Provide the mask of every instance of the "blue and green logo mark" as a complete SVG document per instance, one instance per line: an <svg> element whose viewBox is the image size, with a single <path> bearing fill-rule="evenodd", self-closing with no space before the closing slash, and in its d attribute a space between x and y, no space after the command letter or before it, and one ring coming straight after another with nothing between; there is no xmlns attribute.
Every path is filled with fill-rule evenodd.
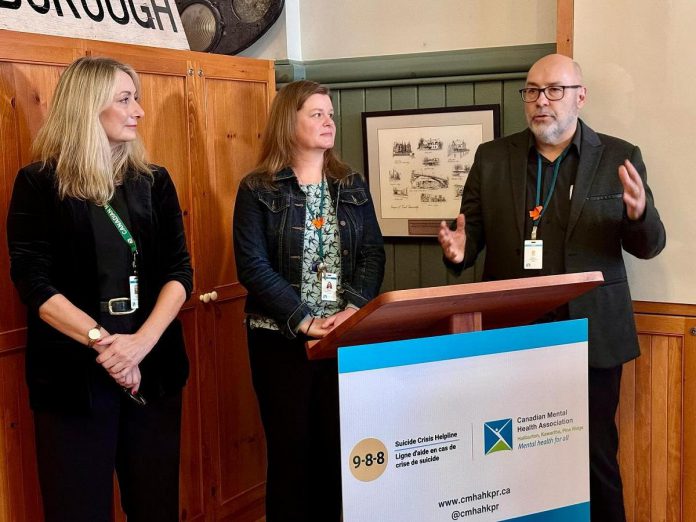
<svg viewBox="0 0 696 522"><path fill-rule="evenodd" d="M502 420L491 421L484 423L484 452L486 455L500 451L512 451L512 419L500 419Z"/></svg>

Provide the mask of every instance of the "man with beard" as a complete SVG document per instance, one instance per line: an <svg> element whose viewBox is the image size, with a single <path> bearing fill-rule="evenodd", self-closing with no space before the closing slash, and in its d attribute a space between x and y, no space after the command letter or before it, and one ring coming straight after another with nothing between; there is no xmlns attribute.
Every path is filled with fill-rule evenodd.
<svg viewBox="0 0 696 522"><path fill-rule="evenodd" d="M596 133L578 117L587 95L579 65L563 55L549 55L536 62L529 71L525 87L520 91L529 128L522 132L479 146L462 195L461 213L450 227L443 221L438 236L447 265L456 272L472 265L481 251L486 248L483 280L493 280L598 270L603 272L605 284L550 314L547 321L588 317L589 321L589 420L591 521L625 521L621 479L617 460L618 436L614 419L619 397L622 364L638 356L639 350L622 250L642 259L653 258L665 247L666 235L647 183L646 171L639 148L618 138Z"/></svg>

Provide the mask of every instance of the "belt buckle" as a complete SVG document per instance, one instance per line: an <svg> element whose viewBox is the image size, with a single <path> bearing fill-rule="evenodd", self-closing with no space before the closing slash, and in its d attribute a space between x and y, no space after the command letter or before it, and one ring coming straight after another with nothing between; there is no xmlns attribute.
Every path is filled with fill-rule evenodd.
<svg viewBox="0 0 696 522"><path fill-rule="evenodd" d="M121 312L113 310L113 303L118 302L126 302L126 301L130 302L130 298L126 297L116 298L109 299L108 304L108 311L110 315L127 315L135 312L135 309L131 309L127 311L123 311Z"/></svg>

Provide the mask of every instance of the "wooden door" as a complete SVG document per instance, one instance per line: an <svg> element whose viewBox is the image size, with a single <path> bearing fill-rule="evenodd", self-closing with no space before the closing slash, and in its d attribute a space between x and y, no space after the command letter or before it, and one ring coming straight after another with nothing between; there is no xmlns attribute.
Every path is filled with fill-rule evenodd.
<svg viewBox="0 0 696 522"><path fill-rule="evenodd" d="M32 140L44 120L59 76L64 67L82 53L74 40L47 37L17 45L16 33L0 31L0 175L0 299L2 303L0 310L0 457L0 521L31 522L43 519L36 470L33 421L28 402L28 393L24 378L24 360L26 336L26 313L10 280L6 233L7 210L16 174L20 167L30 162L30 148Z"/></svg>
<svg viewBox="0 0 696 522"><path fill-rule="evenodd" d="M189 122L195 109L190 106L189 92L193 89L192 83L193 71L191 61L187 59L191 53L159 49L150 51L139 47L99 42L87 46L86 53L96 56L107 56L128 64L137 70L141 81L140 102L145 113L139 125L139 132L145 144L151 162L165 167L174 181L182 211L188 246L194 268L194 291L191 298L185 303L179 316L183 323L190 366L190 374L183 397L181 464L180 471L180 519L188 521L204 520L207 512L207 496L204 487L204 447L201 430L201 382L199 376L199 351L197 331L200 311L198 296L199 279L196 275L197 259L196 242L194 237L195 221L198 214L194 209L194 198L191 166L192 158L190 139L192 132Z"/></svg>
<svg viewBox="0 0 696 522"><path fill-rule="evenodd" d="M204 355L201 361L201 377L206 383L203 411L203 429L209 442L213 465L208 485L214 502L216 520L254 520L263 513L263 500L265 493L265 441L250 377L243 316L245 291L238 281L232 243L232 213L239 181L256 163L270 98L274 92L272 63L266 62L209 55L201 57L195 68L199 113L197 121L206 139L197 150L204 150L206 154L198 158L194 169L207 174L195 177L195 192L203 204L196 234L199 242L201 292L206 300L200 326L205 333Z"/></svg>

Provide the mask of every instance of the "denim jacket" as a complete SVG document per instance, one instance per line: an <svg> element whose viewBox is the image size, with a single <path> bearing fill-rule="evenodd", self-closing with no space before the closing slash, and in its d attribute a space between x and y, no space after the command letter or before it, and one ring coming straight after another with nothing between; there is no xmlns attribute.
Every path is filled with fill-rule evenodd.
<svg viewBox="0 0 696 522"><path fill-rule="evenodd" d="M269 317L277 322L283 335L294 339L297 327L310 312L309 306L301 301L300 294L306 204L305 197L292 170L288 167L274 176L274 187L260 186L249 187L248 179L259 174L250 174L241 182L235 203L233 233L236 264L239 279L249 292L244 312ZM376 218L372 201L364 180L359 174L353 173L341 180L327 178L329 192L336 210L340 237L341 259L341 276L338 291L348 303L360 307L377 295L383 279L385 259L382 236Z"/></svg>

